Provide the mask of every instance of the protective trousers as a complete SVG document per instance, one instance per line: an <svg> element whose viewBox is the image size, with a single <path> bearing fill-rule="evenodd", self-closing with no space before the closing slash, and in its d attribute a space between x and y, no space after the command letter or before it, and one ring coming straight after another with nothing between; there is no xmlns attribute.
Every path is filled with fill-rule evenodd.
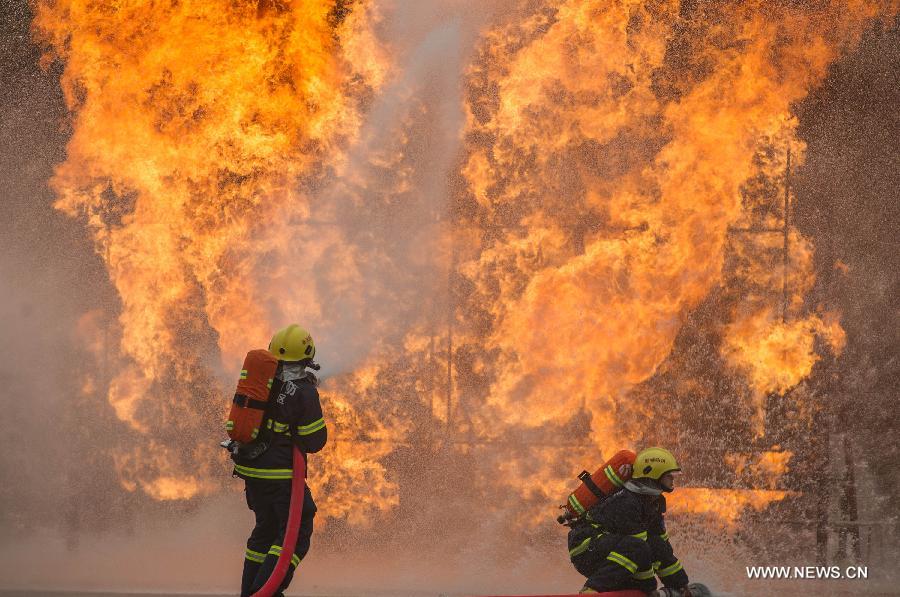
<svg viewBox="0 0 900 597"><path fill-rule="evenodd" d="M241 588L241 597L249 597L260 589L271 575L283 547L282 543L286 531L291 494L291 480L263 480L247 479L245 488L248 507L254 512L256 523L247 542ZM279 590L275 595L280 595L289 585L296 567L309 550L316 507L308 488L305 488L303 509L298 537L291 563Z"/></svg>
<svg viewBox="0 0 900 597"><path fill-rule="evenodd" d="M569 543L570 557L576 569L587 578L585 587L599 592L632 589L649 592L656 588L656 581L652 563L651 549L645 539L633 536L604 533L597 533L589 535L578 533L574 536L570 532Z"/></svg>
<svg viewBox="0 0 900 597"><path fill-rule="evenodd" d="M654 570L656 574L666 587L681 588L687 585L689 580L681 562L675 556L668 540L668 532L661 535L649 534L648 543L651 549Z"/></svg>

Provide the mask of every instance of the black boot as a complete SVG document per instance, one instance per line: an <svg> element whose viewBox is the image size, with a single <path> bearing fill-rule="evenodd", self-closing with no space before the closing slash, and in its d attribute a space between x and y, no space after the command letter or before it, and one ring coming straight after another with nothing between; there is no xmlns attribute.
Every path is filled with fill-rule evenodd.
<svg viewBox="0 0 900 597"><path fill-rule="evenodd" d="M245 559L242 576L241 589L241 597L250 597L252 594L251 590L253 582L255 580L261 564L250 560Z"/></svg>

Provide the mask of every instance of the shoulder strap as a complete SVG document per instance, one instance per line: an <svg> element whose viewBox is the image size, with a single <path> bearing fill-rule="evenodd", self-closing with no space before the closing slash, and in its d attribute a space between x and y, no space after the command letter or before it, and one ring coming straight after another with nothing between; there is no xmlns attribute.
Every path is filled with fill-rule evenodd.
<svg viewBox="0 0 900 597"><path fill-rule="evenodd" d="M598 499L604 499L606 496L602 491L596 484L591 477L590 473L584 469L577 477Z"/></svg>

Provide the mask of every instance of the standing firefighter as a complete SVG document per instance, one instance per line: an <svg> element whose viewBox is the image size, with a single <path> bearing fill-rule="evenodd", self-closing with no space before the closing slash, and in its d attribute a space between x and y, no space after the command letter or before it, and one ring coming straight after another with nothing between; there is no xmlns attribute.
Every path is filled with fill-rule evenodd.
<svg viewBox="0 0 900 597"><path fill-rule="evenodd" d="M570 524L571 528L568 538L569 555L576 569L587 578L583 593L634 589L649 593L657 587L656 576L677 595L691 597L687 574L673 552L664 523L665 499L662 493L674 490L674 473L681 471L673 455L666 449L654 447L642 451L635 457L630 479L616 484L617 490L605 497Z"/></svg>
<svg viewBox="0 0 900 597"><path fill-rule="evenodd" d="M255 516L255 524L246 545L241 591L242 597L248 597L260 589L271 575L282 549L288 520L293 469L293 445L297 446L304 456L320 451L325 446L327 434L317 388L317 379L307 368L319 369L313 361L315 346L311 335L299 325L293 324L275 333L267 350L252 351L248 354L226 428L234 440L236 429L253 417L246 441L233 441L228 445L234 461L234 475L244 479L247 504ZM306 486L298 538L291 564L276 596L288 587L296 567L309 550L316 507L310 491ZM249 391L241 393L243 383L252 381L255 376L264 393L256 400Z"/></svg>

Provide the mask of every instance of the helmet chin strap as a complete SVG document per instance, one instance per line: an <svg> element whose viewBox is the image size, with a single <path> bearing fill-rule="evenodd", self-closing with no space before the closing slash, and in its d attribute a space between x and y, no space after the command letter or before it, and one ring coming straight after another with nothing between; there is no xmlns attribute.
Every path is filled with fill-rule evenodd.
<svg viewBox="0 0 900 597"><path fill-rule="evenodd" d="M662 494L662 490L645 485L642 483L637 483L631 480L625 482L624 487L634 493L645 495L658 496Z"/></svg>

